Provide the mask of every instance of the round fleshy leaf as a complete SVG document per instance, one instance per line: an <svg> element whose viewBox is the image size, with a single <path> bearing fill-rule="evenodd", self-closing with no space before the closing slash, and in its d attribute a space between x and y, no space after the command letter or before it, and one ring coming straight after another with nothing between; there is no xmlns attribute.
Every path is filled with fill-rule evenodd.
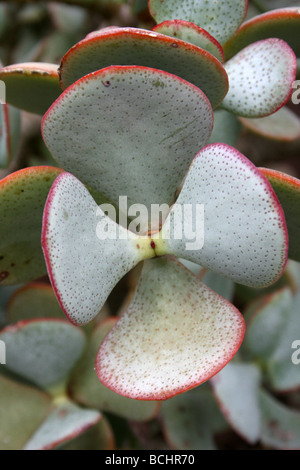
<svg viewBox="0 0 300 470"><path fill-rule="evenodd" d="M293 299L291 292L287 289L274 294L258 309L250 320L245 342L245 348L256 358L263 364L266 374L273 389L279 392L283 392L300 388L300 375L298 371L298 365L294 363L292 359L293 351L293 343L300 338L300 324L299 320L300 302L300 296L299 292Z"/></svg>
<svg viewBox="0 0 300 470"><path fill-rule="evenodd" d="M31 387L22 385L5 377L1 373L0 378L0 394L1 398L0 417L0 446L1 450L21 450L32 435L44 420L50 411L51 407L51 397L43 392Z"/></svg>
<svg viewBox="0 0 300 470"><path fill-rule="evenodd" d="M88 347L80 363L76 368L73 373L68 386L69 391L73 400L87 407L99 409L106 412L112 413L135 422L147 421L155 417L159 410L159 403L155 402L135 400L117 394L100 383L95 371L95 360L99 347L106 335L116 323L117 318L110 318L103 321L95 330L89 342Z"/></svg>
<svg viewBox="0 0 300 470"><path fill-rule="evenodd" d="M269 183L254 165L235 149L223 144L211 144L202 150L194 159L179 196L163 226L160 236L161 241L156 248L156 254L160 255L168 253L197 263L236 282L253 287L261 287L272 283L280 276L286 263L288 242L284 216L280 205ZM190 204L192 210L188 210Z"/></svg>
<svg viewBox="0 0 300 470"><path fill-rule="evenodd" d="M18 288L18 286L0 286L0 328L3 328L7 323L6 310L9 299Z"/></svg>
<svg viewBox="0 0 300 470"><path fill-rule="evenodd" d="M244 334L244 323L241 315L234 306L208 288L178 262L167 257L146 262L133 299L127 311L101 344L96 361L96 371L100 381L115 392L128 397L144 400L164 400L203 383L223 368L238 350Z"/></svg>
<svg viewBox="0 0 300 470"><path fill-rule="evenodd" d="M240 122L248 129L257 134L270 139L289 142L300 138L300 120L297 115L286 107L283 107L270 116L259 118L240 118Z"/></svg>
<svg viewBox="0 0 300 470"><path fill-rule="evenodd" d="M278 345L283 330L287 322L293 299L291 291L287 288L285 288L266 297L258 303L251 316L249 314L249 322L243 346L247 349L247 352L251 354L252 358L256 358L265 361L272 356ZM290 352L291 344L288 345Z"/></svg>
<svg viewBox="0 0 300 470"><path fill-rule="evenodd" d="M254 43L244 49L226 63L225 68L229 78L229 91L222 104L222 107L229 111L244 117L256 118L266 116L272 114L284 105L288 100L293 90L293 83L296 77L297 61L294 53L290 47L282 40L272 38Z"/></svg>
<svg viewBox="0 0 300 470"><path fill-rule="evenodd" d="M300 291L300 263L293 260L289 259L285 270L285 275L287 276L287 280L288 284L293 292L296 293L299 289Z"/></svg>
<svg viewBox="0 0 300 470"><path fill-rule="evenodd" d="M238 0L226 1L218 0L213 2L204 0L148 0L150 12L156 21L160 23L166 20L172 20L178 18L192 22L205 29L222 44L228 40L235 32L246 16L248 4L248 0Z"/></svg>
<svg viewBox="0 0 300 470"><path fill-rule="evenodd" d="M6 344L6 364L9 369L25 378L42 387L48 387L65 379L74 365L82 354L85 344L85 336L82 330L63 320L58 320L35 320L20 322L12 326L7 327L0 332L0 339Z"/></svg>
<svg viewBox="0 0 300 470"><path fill-rule="evenodd" d="M13 173L0 181L0 281L3 285L14 284L30 281L46 274L46 268L41 247L41 234L43 210L48 193L54 180L62 170L52 167L32 167Z"/></svg>
<svg viewBox="0 0 300 470"><path fill-rule="evenodd" d="M98 190L114 203L119 206L119 196L127 196L128 207L136 203L145 205L150 213L151 204L172 203L174 195L184 176L192 159L200 148L207 143L212 129L213 117L210 105L207 99L199 89L175 76L157 70L140 67L110 67L84 77L63 93L59 100L54 104L44 118L43 125L43 137L50 151L65 169L78 177L81 181Z"/></svg>
<svg viewBox="0 0 300 470"><path fill-rule="evenodd" d="M51 286L47 284L39 283L32 283L21 288L14 292L7 306L6 312L6 316L9 323L15 323L21 321L44 317L45 318L58 318L65 319L65 315L63 313Z"/></svg>
<svg viewBox="0 0 300 470"><path fill-rule="evenodd" d="M284 173L271 169L261 168L261 170L272 186L283 208L286 220L289 237L289 257L297 261L300 261L300 247L299 243L300 235L300 180L299 180Z"/></svg>
<svg viewBox="0 0 300 470"><path fill-rule="evenodd" d="M191 43L207 51L211 54L215 56L220 62L224 63L224 54L223 50L221 46L214 37L210 35L207 31L193 23L186 21L180 20L176 20L169 21L165 21L155 26L152 30L158 33L162 34Z"/></svg>
<svg viewBox="0 0 300 470"><path fill-rule="evenodd" d="M155 256L150 239L139 237L118 225L102 211L83 184L69 173L63 173L55 181L51 189L46 203L43 222L42 243L49 275L57 297L63 310L72 323L82 325L87 323L96 317L114 286L118 283L121 278L143 259Z"/></svg>
<svg viewBox="0 0 300 470"><path fill-rule="evenodd" d="M262 427L261 440L265 445L270 446L276 449L291 450L300 449L300 414L297 410L289 408L273 398L272 396L262 390L260 398L262 417Z"/></svg>
<svg viewBox="0 0 300 470"><path fill-rule="evenodd" d="M251 444L253 444L259 440L260 434L260 423L261 419L259 405L259 395L260 373L256 366L249 364L230 363L218 374L214 377L211 381L215 395L225 416L235 431L239 434Z"/></svg>
<svg viewBox="0 0 300 470"><path fill-rule="evenodd" d="M100 422L93 426L82 434L74 439L70 442L63 446L63 450L113 450L115 447L114 436L113 431L108 421L103 415Z"/></svg>
<svg viewBox="0 0 300 470"><path fill-rule="evenodd" d="M171 448L181 450L216 450L213 434L226 428L226 423L219 410L215 399L210 390L203 390L203 386L184 393L165 401L162 405L161 412L160 412L162 428L167 441Z"/></svg>
<svg viewBox="0 0 300 470"><path fill-rule="evenodd" d="M237 117L231 113L227 112L227 110L219 109L214 112L214 125L212 133L208 143L224 143L232 146L236 145L241 132L242 127Z"/></svg>
<svg viewBox="0 0 300 470"><path fill-rule="evenodd" d="M6 104L0 104L0 168L7 168L14 156L19 143L20 135L20 111Z"/></svg>
<svg viewBox="0 0 300 470"><path fill-rule="evenodd" d="M298 38L300 23L300 6L294 7L278 9L256 16L243 24L224 46L226 57L228 59L250 44L257 41L269 38L279 38L287 42L299 58L300 56L300 44Z"/></svg>
<svg viewBox="0 0 300 470"><path fill-rule="evenodd" d="M297 389L298 391L300 388L300 375L298 357L299 359L299 346L298 342L300 338L300 293L298 293L294 298L283 327L278 338L278 343L269 361L268 368L268 375L273 388L276 391L283 392Z"/></svg>
<svg viewBox="0 0 300 470"><path fill-rule="evenodd" d="M26 444L23 450L50 450L58 447L62 445L66 442L82 434L94 425L101 419L101 415L98 411L82 409L70 402L66 402L57 406L47 417L40 427L33 435Z"/></svg>
<svg viewBox="0 0 300 470"><path fill-rule="evenodd" d="M7 103L23 110L38 114L44 114L50 106L62 92L59 83L58 66L54 64L40 63L30 63L32 62L10 65L0 69L0 79L6 84L6 99Z"/></svg>
<svg viewBox="0 0 300 470"><path fill-rule="evenodd" d="M154 32L137 28L116 28L106 28L98 33L81 41L68 51L64 57L60 69L61 83L63 90L82 77L90 73L112 65L127 66L142 66L162 70L182 78L200 88L207 96L213 107L219 106L228 90L227 76L223 66L213 55L202 49L189 43ZM158 90L162 91L158 83ZM139 98L135 97L137 103Z"/></svg>

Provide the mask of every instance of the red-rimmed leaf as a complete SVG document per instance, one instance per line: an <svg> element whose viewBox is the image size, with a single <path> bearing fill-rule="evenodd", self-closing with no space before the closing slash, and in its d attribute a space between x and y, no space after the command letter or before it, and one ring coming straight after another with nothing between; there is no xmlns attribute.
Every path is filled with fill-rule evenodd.
<svg viewBox="0 0 300 470"><path fill-rule="evenodd" d="M4 168L8 167L15 154L17 148L19 143L20 133L20 111L6 104L0 104L0 131L1 135L0 142L0 168Z"/></svg>
<svg viewBox="0 0 300 470"><path fill-rule="evenodd" d="M266 116L272 114L284 105L290 97L293 90L293 84L296 78L297 62L296 57L294 53L287 43L279 39L272 38L253 43L241 51L226 63L225 66L229 79L229 91L222 103L222 107L229 111L244 117L256 118Z"/></svg>
<svg viewBox="0 0 300 470"><path fill-rule="evenodd" d="M224 144L211 144L199 152L194 159L177 200L163 226L160 236L163 242L157 244L156 251L158 255L168 253L197 263L236 282L250 286L262 287L272 283L280 276L286 263L288 240L283 211L269 182L252 163L235 149ZM185 209L189 203L194 208L192 215ZM188 224L190 232L186 233Z"/></svg>
<svg viewBox="0 0 300 470"><path fill-rule="evenodd" d="M44 140L54 157L58 159L61 165L85 183L98 190L114 203L119 205L119 196L128 196L128 207L134 203L143 204L150 210L151 204L172 203L175 192L182 181L192 159L199 149L208 142L213 123L213 114L208 100L201 90L179 78L162 71L141 67L117 67L113 66L86 76L67 89L45 115L42 126Z"/></svg>
<svg viewBox="0 0 300 470"><path fill-rule="evenodd" d="M276 449L289 450L293 450L300 449L300 415L299 410L289 408L278 401L266 392L262 391L260 398L262 417L262 427L261 440L265 445L270 446Z"/></svg>
<svg viewBox="0 0 300 470"><path fill-rule="evenodd" d="M30 112L40 114L44 114L46 111L62 92L59 83L58 66L54 64L41 63L35 62L29 62L27 63L13 64L0 69L0 79L6 84L6 99L9 104Z"/></svg>
<svg viewBox="0 0 300 470"><path fill-rule="evenodd" d="M224 46L224 49L227 60L228 59L250 44L259 40L270 38L280 38L287 42L295 52L298 57L300 56L300 45L298 40L298 36L300 24L300 7L290 7L288 8L276 9L252 18L243 24Z"/></svg>
<svg viewBox="0 0 300 470"><path fill-rule="evenodd" d="M103 415L100 422L93 426L82 434L65 445L63 446L63 450L113 450L115 447L115 441L113 431L108 421Z"/></svg>
<svg viewBox="0 0 300 470"><path fill-rule="evenodd" d="M298 371L298 365L293 362L293 343L300 338L299 314L300 300L300 293L293 297L289 289L284 289L273 294L261 305L256 310L250 319L245 340L245 350L262 363L265 372L271 386L275 390L281 392L300 388L300 375Z"/></svg>
<svg viewBox="0 0 300 470"><path fill-rule="evenodd" d="M6 364L9 369L25 378L42 387L48 387L66 379L70 371L82 354L85 344L85 336L83 331L66 321L57 319L44 319L42 320L33 320L20 322L12 326L4 328L0 333L0 339L6 344Z"/></svg>
<svg viewBox="0 0 300 470"><path fill-rule="evenodd" d="M83 40L70 49L64 57L60 69L61 83L63 90L82 77L90 73L112 65L132 65L148 67L163 70L189 81L201 89L209 99L214 107L221 103L228 89L227 76L222 64L211 54L196 46L168 36L139 28L106 28L98 34Z"/></svg>
<svg viewBox="0 0 300 470"><path fill-rule="evenodd" d="M222 47L214 37L210 35L207 31L193 23L187 21L175 19L176 20L171 20L165 21L155 26L152 30L161 34L164 34L190 43L202 48L210 53L216 57L220 62L224 63L224 53Z"/></svg>
<svg viewBox="0 0 300 470"><path fill-rule="evenodd" d="M69 173L63 173L55 181L51 189L46 203L43 222L42 243L49 275L57 297L65 313L73 323L82 325L92 320L99 312L112 289L127 272L144 259L155 255L150 239L140 237L119 226L102 211L83 184Z"/></svg>
<svg viewBox="0 0 300 470"><path fill-rule="evenodd" d="M116 324L117 318L110 318L105 320L96 328L91 337L86 351L80 363L76 368L73 373L69 383L68 388L73 400L87 407L98 409L107 412L112 413L135 422L147 421L155 417L159 411L160 405L158 402L143 401L130 399L117 394L100 383L95 371L95 358L100 345L112 327Z"/></svg>
<svg viewBox="0 0 300 470"><path fill-rule="evenodd" d="M82 409L70 402L66 401L66 402L58 405L51 411L45 420L25 445L24 450L50 450L59 447L68 441L82 434L100 421L101 415L98 411L92 410Z"/></svg>
<svg viewBox="0 0 300 470"><path fill-rule="evenodd" d="M275 170L264 168L260 168L262 172L271 184L283 208L286 220L289 237L289 251L288 253L289 257L299 262L300 260L300 247L299 243L300 235L300 180L281 172Z"/></svg>
<svg viewBox="0 0 300 470"><path fill-rule="evenodd" d="M160 23L166 20L172 20L178 18L192 22L205 29L222 44L232 36L246 16L248 4L248 0L242 0L222 1L218 0L214 2L202 0L148 0L150 12L156 21Z"/></svg>
<svg viewBox="0 0 300 470"><path fill-rule="evenodd" d="M260 360L268 359L278 344L280 334L286 322L288 314L286 313L290 310L292 303L292 293L289 288L284 288L271 294L262 297L256 300L246 313L247 331L243 345L252 358L260 358Z"/></svg>
<svg viewBox="0 0 300 470"><path fill-rule="evenodd" d="M0 394L1 398L0 417L0 446L1 450L22 450L28 440L44 420L50 411L51 407L51 397L45 393L39 390L8 379L0 374Z"/></svg>
<svg viewBox="0 0 300 470"><path fill-rule="evenodd" d="M65 315L63 313L51 286L43 283L33 283L22 287L15 292L10 299L6 311L6 316L9 323L15 323L19 321L27 320L44 317L45 318L61 318L65 319Z"/></svg>
<svg viewBox="0 0 300 470"><path fill-rule="evenodd" d="M300 138L300 120L298 116L287 107L283 107L271 115L261 118L240 118L240 122L248 129L257 134L270 139L289 142Z"/></svg>
<svg viewBox="0 0 300 470"><path fill-rule="evenodd" d="M46 274L46 268L41 247L41 234L43 210L48 193L54 180L62 170L52 167L31 167L13 173L0 181L0 281L3 285L14 284L30 281Z"/></svg>
<svg viewBox="0 0 300 470"><path fill-rule="evenodd" d="M166 439L171 448L181 450L216 450L216 446L214 440L214 433L224 430L227 426L214 397L211 391L202 386L184 393L165 401L162 405L160 416L161 418L162 429Z"/></svg>
<svg viewBox="0 0 300 470"><path fill-rule="evenodd" d="M208 288L178 262L167 257L146 262L136 291L129 308L101 344L96 361L96 371L100 381L105 385L121 395L142 400L164 400L203 383L222 369L238 350L244 334L244 321L237 309L231 304Z"/></svg>
<svg viewBox="0 0 300 470"><path fill-rule="evenodd" d="M249 364L230 363L219 373L211 380L214 392L224 415L234 429L239 434L250 443L253 444L259 440L260 434L261 414L260 416L259 401L260 371L255 365Z"/></svg>

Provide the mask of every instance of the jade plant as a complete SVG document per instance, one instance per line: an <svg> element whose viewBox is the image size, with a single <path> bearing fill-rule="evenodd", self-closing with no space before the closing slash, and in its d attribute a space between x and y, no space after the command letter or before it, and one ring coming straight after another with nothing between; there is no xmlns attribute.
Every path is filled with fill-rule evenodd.
<svg viewBox="0 0 300 470"><path fill-rule="evenodd" d="M284 448L300 447L299 415L275 400L278 392L295 395L300 385L298 368L291 360L291 345L300 333L297 322L299 278L287 258L300 262L299 243L300 181L281 170L268 168L268 161L253 162L238 144L248 136L248 147L254 131L268 149L272 139L299 150L300 124L290 99L295 89L299 51L296 32L300 22L300 8L290 7L256 14L246 21L248 1L220 2L164 0L140 2L93 3L94 13L89 13L90 2L77 1L75 6L51 4L24 6L19 13L26 34L26 17L41 27L55 26L35 55L35 48L0 68L0 79L5 84L6 102L1 105L1 141L0 164L5 173L0 181L0 296L9 297L5 290L14 285L18 286L7 306L0 338L7 348L7 365L0 370L1 389L8 405L3 412L3 423L9 422L14 403L24 394L37 420L22 415L12 421L9 440L0 428L0 439L2 448L113 448L112 426L101 413L118 416L129 420L128 431L136 449L146 433L149 446L156 431L162 445L180 449L215 447L230 425L248 444ZM131 280L116 308L116 292L125 280ZM9 24L13 7L3 4L3 16ZM26 430L15 439L14 431L19 424ZM32 114L43 116L37 126ZM12 56L8 47L2 60ZM56 59L55 43L62 55ZM29 131L23 133L26 117ZM95 25L95 10L100 24ZM255 296L254 307L248 303Z"/></svg>

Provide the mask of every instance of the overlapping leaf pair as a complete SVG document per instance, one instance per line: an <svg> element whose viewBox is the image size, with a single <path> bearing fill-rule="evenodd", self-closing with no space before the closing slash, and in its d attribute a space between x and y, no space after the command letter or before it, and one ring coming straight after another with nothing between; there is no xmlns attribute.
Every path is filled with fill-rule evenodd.
<svg viewBox="0 0 300 470"><path fill-rule="evenodd" d="M295 55L286 43L279 39L267 39L248 46L224 65L210 53L187 42L161 33L132 28L110 28L88 36L65 55L60 68L60 81L64 91L43 119L43 137L50 151L68 173L60 174L51 188L44 214L42 243L50 277L63 309L74 323L84 324L96 315L114 286L138 262L158 256L171 255L194 261L237 282L253 286L264 286L276 280L284 268L287 254L287 234L283 212L268 181L247 159L232 148L221 144L206 147L213 125L212 108L220 106L239 115L258 117L272 113L286 102L290 95L296 72ZM219 371L233 357L241 342L244 331L243 319L234 307L209 289L171 257L147 260L136 293L127 312L101 345L97 359L97 371L101 381L122 395L142 399L164 399L201 383ZM129 204L144 204L149 210L152 204L172 204L181 186L179 196L159 231L159 235L128 235L127 228L118 226L100 210L83 183L100 192L116 205L120 196L127 196ZM204 247L200 250L186 250L187 236L183 226L179 239L171 235L178 230L175 206L204 205ZM223 38L217 34L224 30L221 21L209 31L223 43L232 35L244 17L246 2L242 1L236 9L225 4L226 14L230 8L230 29ZM125 235L114 239L99 235L97 213L105 220L107 232ZM206 34L190 27L207 42L222 61L222 48ZM13 72L5 70L0 76L9 80Z"/></svg>
<svg viewBox="0 0 300 470"><path fill-rule="evenodd" d="M244 157L232 148L219 143L201 149L194 159L175 205L171 210L158 235L125 237L126 228L118 226L102 212L108 232L124 235L114 240L97 235L97 206L85 186L69 173L62 173L51 188L44 215L43 246L51 280L64 311L74 323L84 324L96 315L115 284L134 266L143 259L170 254L199 263L236 281L250 285L267 285L278 277L285 263L287 240L283 215L272 189L261 173ZM129 204L141 201L149 207L154 203L172 203L174 192L182 182L186 167L194 154L208 140L212 126L212 115L208 101L199 89L173 75L153 69L127 66L107 68L86 76L67 89L46 115L43 122L43 136L52 153L73 173L116 203L118 195L127 194ZM162 258L146 263L136 294L127 312L101 346L97 361L97 371L103 383L124 395L142 399L163 399L199 384L214 374L227 363L238 348L244 333L243 321L235 308L210 290L179 264L170 258ZM183 226L179 239L172 238L176 228L175 207L188 205L203 204L205 209L204 247L200 250L186 250L187 237ZM161 145L150 146L154 135ZM90 123L90 112L99 118ZM125 166L132 169L124 177ZM88 151L88 159L81 157Z"/></svg>

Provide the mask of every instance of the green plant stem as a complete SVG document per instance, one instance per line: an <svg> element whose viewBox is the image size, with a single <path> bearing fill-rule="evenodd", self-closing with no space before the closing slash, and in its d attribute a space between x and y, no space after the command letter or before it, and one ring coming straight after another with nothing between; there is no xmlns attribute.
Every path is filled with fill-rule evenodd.
<svg viewBox="0 0 300 470"><path fill-rule="evenodd" d="M53 400L53 404L57 405L63 403L70 401L67 395L66 386L66 384L67 380L64 380L64 381L57 384L51 386L46 389L48 393L52 396Z"/></svg>

